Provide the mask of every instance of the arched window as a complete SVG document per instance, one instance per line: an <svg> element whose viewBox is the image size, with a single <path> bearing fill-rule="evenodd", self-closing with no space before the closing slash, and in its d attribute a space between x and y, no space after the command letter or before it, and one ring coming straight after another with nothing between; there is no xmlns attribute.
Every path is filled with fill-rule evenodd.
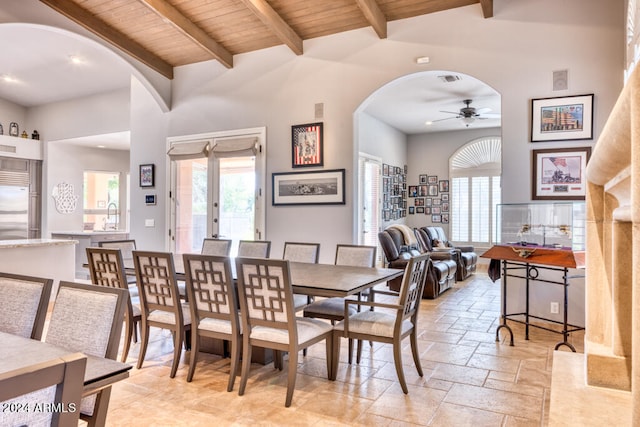
<svg viewBox="0 0 640 427"><path fill-rule="evenodd" d="M497 136L479 138L469 142L459 149L450 159L451 201L451 239L457 243L465 243L483 247L488 247L493 245L495 221L495 206L501 202L501 138Z"/></svg>

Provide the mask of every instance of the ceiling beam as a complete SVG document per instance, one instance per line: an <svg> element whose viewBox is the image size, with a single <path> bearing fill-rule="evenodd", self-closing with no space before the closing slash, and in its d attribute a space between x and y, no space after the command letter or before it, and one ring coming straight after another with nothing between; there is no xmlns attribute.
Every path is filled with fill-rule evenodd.
<svg viewBox="0 0 640 427"><path fill-rule="evenodd" d="M379 7L375 0L356 0L356 2L363 13L363 14L369 23L373 28L379 37L379 38L383 39L387 38L387 20L385 16Z"/></svg>
<svg viewBox="0 0 640 427"><path fill-rule="evenodd" d="M199 27L165 0L138 0L152 10L166 22L174 27L184 35L189 38L209 53L226 67L233 68L233 55L221 45L214 40Z"/></svg>
<svg viewBox="0 0 640 427"><path fill-rule="evenodd" d="M40 1L81 26L92 33L135 58L159 73L169 79L173 79L173 66L149 51L139 44L127 37L122 33L115 29L69 0L40 0Z"/></svg>
<svg viewBox="0 0 640 427"><path fill-rule="evenodd" d="M303 42L301 38L265 0L241 0L261 21L275 33L277 37L293 51L297 55L303 55Z"/></svg>
<svg viewBox="0 0 640 427"><path fill-rule="evenodd" d="M493 0L480 0L480 4L481 4L484 17L485 18L490 18L494 16L493 4Z"/></svg>

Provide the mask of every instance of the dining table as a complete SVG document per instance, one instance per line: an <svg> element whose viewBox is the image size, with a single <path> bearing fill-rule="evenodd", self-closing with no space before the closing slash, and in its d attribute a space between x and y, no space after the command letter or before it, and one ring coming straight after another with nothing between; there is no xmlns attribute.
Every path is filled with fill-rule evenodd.
<svg viewBox="0 0 640 427"><path fill-rule="evenodd" d="M3 332L0 332L0 374L9 372L52 360L64 356L71 355L75 352L45 342ZM108 401L112 385L117 382L128 378L132 365L106 358L86 355L87 359L84 378L83 397L102 391L104 400ZM96 415L96 426L104 426L106 418L106 410Z"/></svg>

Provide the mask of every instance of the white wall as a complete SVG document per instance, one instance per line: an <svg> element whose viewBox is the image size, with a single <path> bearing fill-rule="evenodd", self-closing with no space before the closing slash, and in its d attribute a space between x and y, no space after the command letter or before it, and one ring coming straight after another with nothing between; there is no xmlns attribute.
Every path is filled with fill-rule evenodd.
<svg viewBox="0 0 640 427"><path fill-rule="evenodd" d="M44 223L43 237L47 237L53 232L80 232L83 228L83 183L85 170L96 171L114 171L121 172L125 177L130 169L129 152L122 150L107 150L95 148L82 147L65 143L52 143L48 143L46 163L47 167L43 196ZM51 194L53 187L61 182L65 182L74 186L74 191L78 198L76 211L70 213L61 213L56 210L54 200ZM121 218L125 218L127 208L125 194L122 190L120 195L121 205ZM121 189L125 190L126 180L121 180Z"/></svg>

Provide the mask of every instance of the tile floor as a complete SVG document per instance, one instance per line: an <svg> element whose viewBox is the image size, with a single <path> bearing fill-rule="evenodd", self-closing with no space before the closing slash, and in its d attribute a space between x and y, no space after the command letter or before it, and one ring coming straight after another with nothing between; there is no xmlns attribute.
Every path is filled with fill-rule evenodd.
<svg viewBox="0 0 640 427"><path fill-rule="evenodd" d="M419 347L424 376L419 378L413 364L409 343L405 340L403 361L410 394L404 396L397 382L391 346L375 343L372 348L366 342L360 366L347 364L346 340L342 340L341 360L336 382L327 381L324 343L309 348L308 356L299 358L298 375L292 406L285 409L286 371L276 371L272 365L253 365L244 397L238 395L239 376L233 392L226 392L230 360L201 352L193 381L187 384L188 353L183 352L179 372L173 380L169 378L172 346L169 332L152 329L152 338L142 370L132 369L130 378L114 386L107 421L107 426L163 426L280 425L325 426L358 425L395 426L414 425L437 426L545 426L548 420L553 348L560 335L533 328L529 340L525 342L523 327L514 323L515 346L511 348L506 341L494 342L500 307L500 285L490 281L484 273L479 273L460 283L435 300L423 300L419 317ZM571 340L579 352L583 351L583 333L573 333ZM128 362L135 364L140 345L133 343Z"/></svg>

